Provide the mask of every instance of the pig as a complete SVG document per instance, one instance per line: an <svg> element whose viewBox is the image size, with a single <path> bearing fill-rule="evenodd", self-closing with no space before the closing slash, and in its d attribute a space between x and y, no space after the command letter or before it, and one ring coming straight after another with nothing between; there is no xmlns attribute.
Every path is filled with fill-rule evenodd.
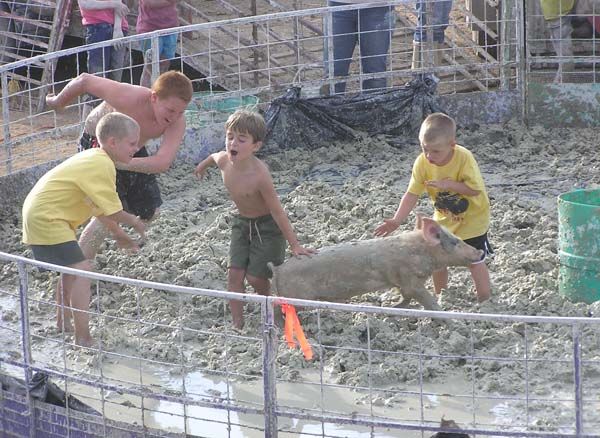
<svg viewBox="0 0 600 438"><path fill-rule="evenodd" d="M450 266L467 266L482 259L483 252L468 245L438 224L433 219L417 217L415 228L411 231L396 234L386 237L367 240L343 243L333 246L321 248L316 255L291 258L278 266L269 265L273 273L272 287L275 294L282 297L331 301L345 301L354 296L392 288L398 288L404 298L398 307L407 306L413 298L428 310L441 310L434 296L425 289L425 282L434 271Z"/></svg>

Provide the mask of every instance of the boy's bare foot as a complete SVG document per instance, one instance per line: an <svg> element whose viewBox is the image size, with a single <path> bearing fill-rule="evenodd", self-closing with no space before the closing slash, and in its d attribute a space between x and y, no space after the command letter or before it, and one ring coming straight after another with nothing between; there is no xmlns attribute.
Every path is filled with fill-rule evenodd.
<svg viewBox="0 0 600 438"><path fill-rule="evenodd" d="M68 322L57 321L57 327L59 332L72 333L74 332L74 328L71 322L70 321Z"/></svg>
<svg viewBox="0 0 600 438"><path fill-rule="evenodd" d="M82 338L77 338L76 336L75 343L78 345L84 347L90 347L94 346L95 342L93 338L92 337Z"/></svg>
<svg viewBox="0 0 600 438"><path fill-rule="evenodd" d="M487 301L491 298L491 294L489 292L486 294L483 293L477 294L477 302L481 304L482 303Z"/></svg>
<svg viewBox="0 0 600 438"><path fill-rule="evenodd" d="M244 326L244 321L243 317L241 318L233 318L233 324L234 328L238 330L242 330Z"/></svg>

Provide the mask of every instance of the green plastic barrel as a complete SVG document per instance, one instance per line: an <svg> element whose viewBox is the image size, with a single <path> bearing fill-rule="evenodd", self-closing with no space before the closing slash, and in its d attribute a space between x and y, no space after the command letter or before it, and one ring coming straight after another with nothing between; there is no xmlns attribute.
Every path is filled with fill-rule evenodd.
<svg viewBox="0 0 600 438"><path fill-rule="evenodd" d="M562 194L558 197L559 239L559 258L560 262L559 275L559 293L573 301L591 303L600 299L600 190L593 189L591 190L578 190Z"/></svg>

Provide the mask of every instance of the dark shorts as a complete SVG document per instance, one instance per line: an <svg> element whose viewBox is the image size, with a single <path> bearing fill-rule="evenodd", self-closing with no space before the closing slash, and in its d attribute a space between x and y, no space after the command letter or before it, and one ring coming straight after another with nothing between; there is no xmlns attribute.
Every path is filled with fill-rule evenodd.
<svg viewBox="0 0 600 438"><path fill-rule="evenodd" d="M267 215L250 219L238 215L233 218L230 247L229 262L229 267L244 269L248 274L260 278L269 278L273 275L266 264L271 261L275 266L280 265L285 260L286 241L281 231L271 215Z"/></svg>
<svg viewBox="0 0 600 438"><path fill-rule="evenodd" d="M493 257L494 253L493 249L490 244L486 232L485 234L472 238L463 240L464 242L471 246L475 248L483 251L482 257L479 262L472 263L475 264L485 261L486 257Z"/></svg>
<svg viewBox="0 0 600 438"><path fill-rule="evenodd" d="M117 192L122 203L124 210L141 218L147 220L153 217L156 209L162 204L162 201L156 175L119 170L117 170L116 184ZM96 138L83 132L79 146L79 151L99 146L98 145ZM145 157L149 156L146 148L142 147L133 157Z"/></svg>
<svg viewBox="0 0 600 438"><path fill-rule="evenodd" d="M76 241L69 241L64 243L49 245L29 245L33 253L33 256L35 260L62 266L71 266L85 260L85 257L79 245Z"/></svg>

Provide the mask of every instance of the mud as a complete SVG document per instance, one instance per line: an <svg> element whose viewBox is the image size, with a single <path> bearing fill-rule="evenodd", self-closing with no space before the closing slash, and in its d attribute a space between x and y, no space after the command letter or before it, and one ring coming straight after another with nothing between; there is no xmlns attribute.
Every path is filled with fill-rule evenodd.
<svg viewBox="0 0 600 438"><path fill-rule="evenodd" d="M402 403L384 390L417 384L420 368L425 382L438 383L460 373L478 394L514 396L525 394L527 378L529 396L572 395L573 370L569 362L554 362L572 355L571 328L547 324L533 325L480 322L446 325L426 320L331 312L298 312L308 338L328 346L316 355L322 359L306 363L298 350L289 350L282 341L278 355L279 378L300 382L306 378L303 369L321 370L331 383L381 388L378 403L391 407ZM496 254L489 264L493 289L491 301L478 305L467 268L451 268L449 286L439 299L442 308L451 312L596 317L600 306L569 302L558 294L557 217L556 196L574 188L599 186L596 129L549 129L508 124L458 130L458 142L474 152L485 179L492 206L492 219L489 237ZM419 151L412 140L393 148L382 138L366 138L352 144L337 144L311 152L297 150L265 151L262 156L272 170L275 185L302 244L316 248L340 242L370 238L383 217L392 216L406 187L413 162ZM223 343L222 332L234 334L225 302L207 297L181 298L162 292L102 284L100 296L94 295L92 309L100 305L105 318L93 318L92 335L102 338L105 351L140 355L153 360L177 364L189 370L230 370L251 379L261 373L259 309L249 304L243 336ZM148 243L138 255L128 255L115 249L114 242L107 242L95 262L102 273L203 288L225 290L230 218L234 211L217 171L213 169L209 179L199 182L192 177L193 163L182 163L159 178L165 203L160 217L148 231ZM18 222L7 217L0 225L3 252L29 255L21 243ZM52 327L54 315L47 304L32 305L31 316L35 335L60 337ZM558 408L540 408L540 427L559 428L572 422L572 411ZM600 346L597 330L587 327L582 330L583 359L597 359ZM401 299L386 291L353 298L351 302L384 307ZM31 283L37 298L51 300L52 290L48 274L31 273ZM0 282L8 290L16 286L15 267L1 265ZM68 352L81 368L96 363L94 355ZM373 355L369 374L364 349L370 340L372 349L385 351ZM4 307L2 321L17 324L17 312ZM35 354L57 355L34 339ZM600 375L598 365L590 362L586 379ZM421 213L432 214L428 199L422 199L418 208ZM146 322L138 339L139 324L122 318L136 319L140 314ZM421 351L431 354L421 364L414 353ZM413 215L401 229L413 229ZM585 396L597 396L590 385ZM525 349L531 362L523 362ZM180 330L180 325L199 331ZM519 402L510 407L519 412Z"/></svg>

